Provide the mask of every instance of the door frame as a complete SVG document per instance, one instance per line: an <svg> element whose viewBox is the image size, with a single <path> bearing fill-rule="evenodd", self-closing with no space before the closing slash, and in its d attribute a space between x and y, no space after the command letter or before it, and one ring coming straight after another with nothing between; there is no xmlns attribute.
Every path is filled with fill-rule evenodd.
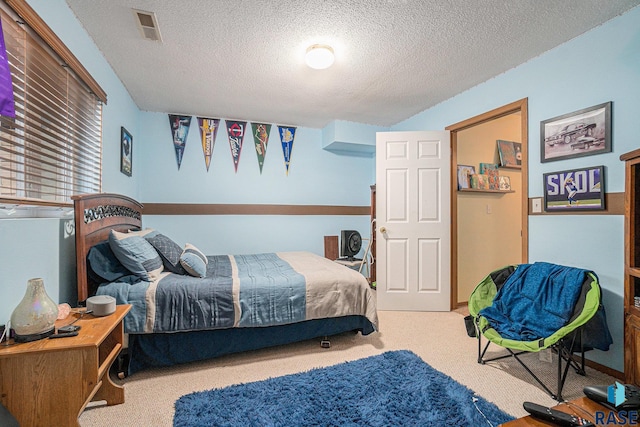
<svg viewBox="0 0 640 427"><path fill-rule="evenodd" d="M457 203L457 133L468 128L514 113L520 112L521 118L522 170L522 186L519 190L521 194L522 206L521 212L522 232L522 263L528 262L528 217L529 209L528 186L528 97L519 100L446 127L445 130L450 130L451 158L451 181L450 192L451 232L451 270L450 274L451 282L451 310L455 310L458 306L458 279L457 272L458 268L457 219L458 214Z"/></svg>

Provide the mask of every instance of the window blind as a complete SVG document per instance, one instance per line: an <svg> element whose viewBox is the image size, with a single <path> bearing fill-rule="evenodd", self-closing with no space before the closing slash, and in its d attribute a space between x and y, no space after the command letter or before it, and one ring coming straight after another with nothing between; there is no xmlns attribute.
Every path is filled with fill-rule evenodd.
<svg viewBox="0 0 640 427"><path fill-rule="evenodd" d="M1 9L0 13L14 92L16 118L0 116L0 199L9 199L24 203L63 205L70 203L70 195L75 194L97 192L101 191L102 102L39 36L17 17L13 17Z"/></svg>

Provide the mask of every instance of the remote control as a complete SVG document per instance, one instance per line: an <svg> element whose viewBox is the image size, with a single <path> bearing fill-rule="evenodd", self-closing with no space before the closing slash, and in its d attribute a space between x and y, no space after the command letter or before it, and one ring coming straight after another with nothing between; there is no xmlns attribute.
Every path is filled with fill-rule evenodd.
<svg viewBox="0 0 640 427"><path fill-rule="evenodd" d="M577 427L584 426L582 427L595 426L592 422L574 415L569 414L550 408L530 402L524 402L523 405L524 409L534 417L542 420L551 422L558 426L569 427Z"/></svg>
<svg viewBox="0 0 640 427"><path fill-rule="evenodd" d="M617 406L613 403L609 402L608 397L609 386L590 386L584 387L583 391L586 397L602 405L615 411L627 411L640 409L640 389L636 386L628 384L623 384L624 388L625 399L621 404Z"/></svg>
<svg viewBox="0 0 640 427"><path fill-rule="evenodd" d="M76 336L78 335L78 332L76 331L72 332L60 333L53 334L48 337L49 339L62 338Z"/></svg>
<svg viewBox="0 0 640 427"><path fill-rule="evenodd" d="M63 326L57 329L57 333L67 333L74 332L78 331L81 327L80 326L72 325L65 325L67 326Z"/></svg>

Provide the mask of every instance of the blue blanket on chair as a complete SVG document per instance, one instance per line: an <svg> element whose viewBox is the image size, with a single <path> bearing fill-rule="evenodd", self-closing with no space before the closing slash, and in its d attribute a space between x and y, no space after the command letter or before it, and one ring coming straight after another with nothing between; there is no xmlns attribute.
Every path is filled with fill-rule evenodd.
<svg viewBox="0 0 640 427"><path fill-rule="evenodd" d="M522 264L518 266L495 296L492 305L481 310L479 314L487 319L493 328L504 338L522 341L531 341L547 337L569 322L587 274L594 272L586 270L543 262L537 262L533 264Z"/></svg>

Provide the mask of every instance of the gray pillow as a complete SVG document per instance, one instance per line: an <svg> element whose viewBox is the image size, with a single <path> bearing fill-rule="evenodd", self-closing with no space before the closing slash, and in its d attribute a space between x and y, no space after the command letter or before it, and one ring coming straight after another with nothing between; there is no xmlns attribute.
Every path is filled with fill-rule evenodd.
<svg viewBox="0 0 640 427"><path fill-rule="evenodd" d="M156 233L145 235L144 238L151 244L161 257L165 269L173 273L184 275L187 273L180 263L180 257L184 250L174 241L165 235L156 232Z"/></svg>
<svg viewBox="0 0 640 427"><path fill-rule="evenodd" d="M208 259L203 253L194 246L188 243L187 243L180 257L180 264L182 265L189 275L202 278L206 277Z"/></svg>
<svg viewBox="0 0 640 427"><path fill-rule="evenodd" d="M122 233L111 230L109 236L109 246L120 263L133 273L145 280L150 281L155 281L163 270L163 264L159 255L150 243L141 236L131 233Z"/></svg>

